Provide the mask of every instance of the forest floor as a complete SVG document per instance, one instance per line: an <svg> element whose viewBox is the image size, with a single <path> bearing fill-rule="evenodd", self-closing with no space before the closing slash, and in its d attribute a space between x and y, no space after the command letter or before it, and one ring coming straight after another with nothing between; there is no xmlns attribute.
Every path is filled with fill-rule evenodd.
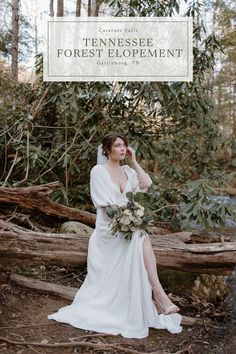
<svg viewBox="0 0 236 354"><path fill-rule="evenodd" d="M23 288L10 283L6 273L0 273L0 352L8 354L31 354L36 353L44 354L95 353L99 354L106 353L153 353L220 354L236 354L236 325L234 329L224 300L213 303L201 300L182 290L182 294L172 295L175 303L181 307L181 314L193 317L200 317L213 322L213 328L207 325L197 326L183 326L183 331L179 334L172 334L165 330L149 328L149 336L143 339L128 339L119 335L115 336L77 329L69 325L55 322L47 319L47 315L72 302L55 296L54 296ZM57 267L26 267L19 270L18 273L45 280L55 282L72 287L82 283L87 270L68 271ZM90 344L111 344L116 347L103 349L81 346L72 346L74 341ZM26 346L6 343L1 338L6 338L17 342L21 341L43 343L45 347L36 346L32 343ZM71 346L48 348L47 344L66 342ZM168 289L163 285L166 292L170 295Z"/></svg>

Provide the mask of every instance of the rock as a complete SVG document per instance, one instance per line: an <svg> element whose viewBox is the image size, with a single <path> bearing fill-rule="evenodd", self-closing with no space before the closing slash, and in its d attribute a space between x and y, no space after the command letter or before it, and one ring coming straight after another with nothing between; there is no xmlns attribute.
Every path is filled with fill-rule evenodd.
<svg viewBox="0 0 236 354"><path fill-rule="evenodd" d="M82 223L75 221L69 221L62 224L59 230L59 233L68 233L81 234L90 236L94 229Z"/></svg>
<svg viewBox="0 0 236 354"><path fill-rule="evenodd" d="M43 341L42 339L40 343L43 344L48 344L48 340L47 339L43 339Z"/></svg>
<svg viewBox="0 0 236 354"><path fill-rule="evenodd" d="M226 281L227 276L210 275L206 274L202 274L195 280L194 285L192 289L192 293L197 296L203 299L206 299L212 301L219 300L223 300L226 296L227 295L229 290Z"/></svg>

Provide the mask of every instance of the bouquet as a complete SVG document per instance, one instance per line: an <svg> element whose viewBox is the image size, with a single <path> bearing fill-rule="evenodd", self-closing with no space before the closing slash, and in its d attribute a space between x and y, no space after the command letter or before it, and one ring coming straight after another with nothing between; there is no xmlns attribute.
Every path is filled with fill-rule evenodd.
<svg viewBox="0 0 236 354"><path fill-rule="evenodd" d="M149 226L151 226L152 222L152 217L140 203L135 200L136 195L129 191L126 195L129 201L124 205L120 206L116 205L110 205L106 207L106 212L108 216L112 219L111 224L111 234L117 236L118 233L123 233L125 240L131 240L133 232L137 230L148 231ZM139 235L142 236L142 231Z"/></svg>

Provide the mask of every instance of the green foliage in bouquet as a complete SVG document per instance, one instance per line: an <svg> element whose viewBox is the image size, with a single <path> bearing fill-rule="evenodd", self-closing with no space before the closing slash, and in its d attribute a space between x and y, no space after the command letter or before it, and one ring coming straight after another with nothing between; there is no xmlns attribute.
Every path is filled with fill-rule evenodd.
<svg viewBox="0 0 236 354"><path fill-rule="evenodd" d="M153 215L140 203L143 199L143 193L139 193L127 192L126 196L128 200L127 203L121 206L114 205L110 205L106 207L106 211L108 216L112 219L110 226L111 226L111 234L115 236L119 233L123 234L126 240L131 240L134 231L140 230L140 237L143 231L149 231L150 226L152 226L153 219Z"/></svg>

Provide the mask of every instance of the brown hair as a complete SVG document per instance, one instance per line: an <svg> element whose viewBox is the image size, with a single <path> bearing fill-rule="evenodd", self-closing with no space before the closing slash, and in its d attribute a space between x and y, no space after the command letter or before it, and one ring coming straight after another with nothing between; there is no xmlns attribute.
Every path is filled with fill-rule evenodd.
<svg viewBox="0 0 236 354"><path fill-rule="evenodd" d="M103 153L107 158L108 156L108 151L110 151L113 144L117 138L118 138L122 139L125 143L126 146L128 146L128 143L125 137L124 137L120 134L112 132L111 132L107 134L106 134L102 140L102 147Z"/></svg>

